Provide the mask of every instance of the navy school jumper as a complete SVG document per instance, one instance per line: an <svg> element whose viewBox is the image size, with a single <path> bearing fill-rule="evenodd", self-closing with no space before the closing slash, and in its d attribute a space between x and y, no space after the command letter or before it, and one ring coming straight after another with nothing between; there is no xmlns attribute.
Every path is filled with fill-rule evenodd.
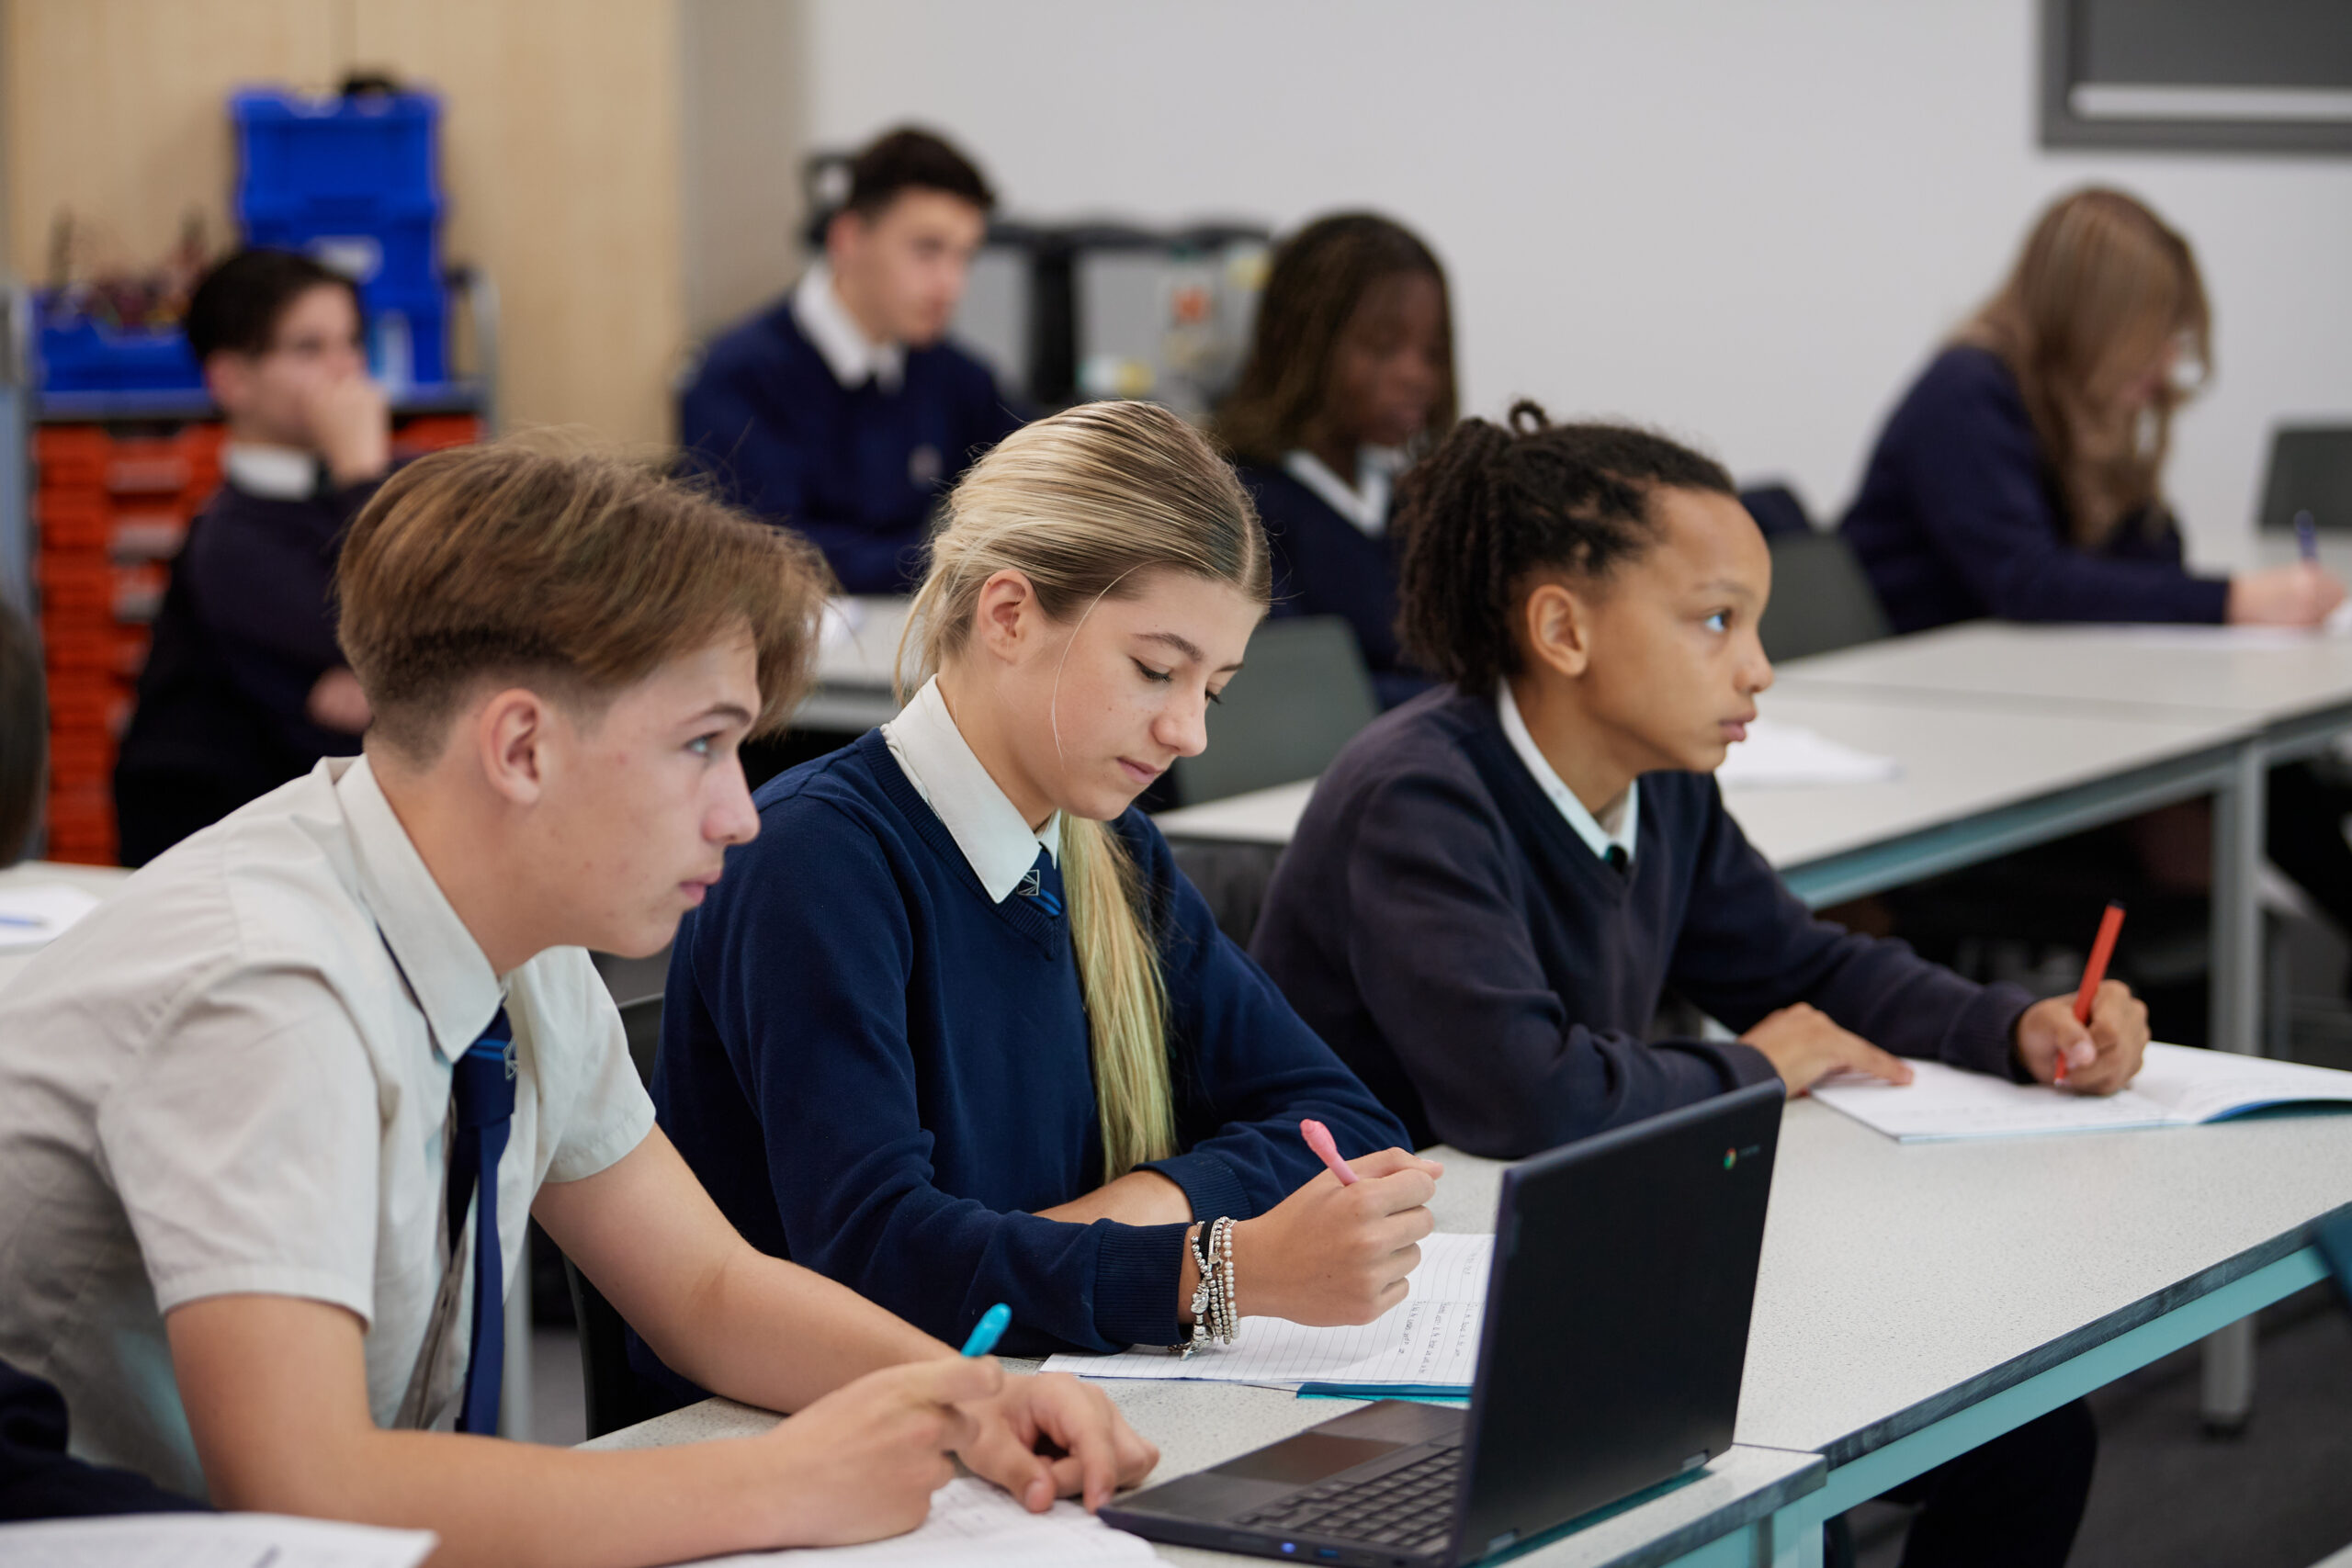
<svg viewBox="0 0 2352 1568"><path fill-rule="evenodd" d="M1175 1342L1183 1225L1070 1224L1034 1215L1101 1186L1103 1156L1075 961L1065 923L1020 893L991 904L951 834L907 778L877 729L842 750L781 774L759 791L760 836L729 853L723 878L682 927L673 950L653 1093L661 1122L726 1215L755 1247L823 1272L952 1344L1000 1300L1013 1309L1008 1354ZM1263 1214L1323 1168L1296 1130L1302 1116L1323 1119L1350 1156L1404 1143L1405 1131L1299 1020L1256 966L1226 938L1147 818L1131 809L1113 825L1136 856L1167 982L1180 1155L1149 1165L1184 1189L1196 1218Z"/></svg>
<svg viewBox="0 0 2352 1568"><path fill-rule="evenodd" d="M875 594L910 592L921 575L921 555L933 506L969 464L1022 423L984 363L949 341L905 349L902 384L888 392L871 381L846 389L797 325L789 293L767 310L712 342L680 400L680 445L737 505L807 535L823 552L846 593Z"/></svg>
<svg viewBox="0 0 2352 1568"><path fill-rule="evenodd" d="M1643 1037L1669 988L1737 1032L1800 1000L1889 1051L2009 1077L2013 1026L2032 998L2014 986L1980 987L1890 941L1875 941L1813 918L1738 829L1709 773L1644 774L1634 859L1624 872L1596 856L1553 805L1509 743L1492 699L1442 687L1374 721L1325 772L1272 882L1251 950L1306 1020L1406 1122L1419 1144L1442 1141L1477 1155L1517 1158L1773 1076L1763 1055L1744 1043Z"/></svg>
<svg viewBox="0 0 2352 1568"><path fill-rule="evenodd" d="M1369 536L1279 465L1241 464L1238 472L1251 494L1268 538L1272 560L1274 616L1336 615L1346 619L1353 631L1382 707L1390 708L1429 688L1430 681L1405 661L1396 630L1396 584L1391 537Z"/></svg>
<svg viewBox="0 0 2352 1568"><path fill-rule="evenodd" d="M2124 522L2098 551L2086 551L2071 540L2051 472L2013 375L1998 356L1984 348L1953 347L1937 356L1887 421L1842 528L1898 634L1986 616L2016 621L2221 623L2227 603L2228 581L2193 576L2185 568L2181 536L2170 515L2158 509Z"/></svg>

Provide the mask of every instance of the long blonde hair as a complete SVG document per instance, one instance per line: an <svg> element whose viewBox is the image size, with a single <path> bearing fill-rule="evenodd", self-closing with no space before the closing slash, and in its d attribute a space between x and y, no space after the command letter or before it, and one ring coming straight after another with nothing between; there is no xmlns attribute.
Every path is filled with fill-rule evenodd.
<svg viewBox="0 0 2352 1568"><path fill-rule="evenodd" d="M2154 360L2167 342L2179 340L2202 377L2211 372L2210 305L2193 254L2186 240L2135 197L2116 190L2091 186L2059 199L2036 222L2006 284L1961 331L1958 342L1995 352L2011 370L2058 486L2073 540L2087 549L2103 545L2126 520L2157 503L2172 413L2191 392L2168 380L2144 411L2126 408L2119 395L2129 377Z"/></svg>
<svg viewBox="0 0 2352 1568"><path fill-rule="evenodd" d="M982 587L997 572L1012 569L1026 577L1049 619L1073 626L1103 598L1135 596L1159 570L1234 585L1262 606L1271 599L1268 552L1253 507L1230 467L1193 428L1163 408L1142 402L1099 402L1073 408L1012 433L969 470L948 498L946 525L931 542L929 570L914 601L906 637L921 639L914 671L900 658L901 695L961 651L970 638ZM1137 867L1124 840L1103 823L1063 813L1058 855L1090 1039L1107 1181L1177 1151L1165 988Z"/></svg>

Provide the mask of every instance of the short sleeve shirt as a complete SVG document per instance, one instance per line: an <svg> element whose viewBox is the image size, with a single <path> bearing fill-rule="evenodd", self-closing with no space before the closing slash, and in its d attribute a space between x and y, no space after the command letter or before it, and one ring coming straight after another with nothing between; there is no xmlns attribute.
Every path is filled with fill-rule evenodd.
<svg viewBox="0 0 2352 1568"><path fill-rule="evenodd" d="M204 1487L171 1368L163 1316L187 1301L241 1292L304 1297L342 1306L363 1321L369 1402L379 1425L392 1425L416 1368L450 1247L444 1213L452 1066L504 1005L516 1045L516 1109L497 1179L503 1280L515 1279L537 1187L593 1176L638 1146L654 1121L614 1005L583 950L550 949L500 977L435 881L363 758L334 758L161 855L0 988L0 1358L57 1383L66 1395L76 1454L141 1470L165 1486L201 1496ZM454 1332L426 1373L425 1425L450 1424L469 1348Z"/></svg>

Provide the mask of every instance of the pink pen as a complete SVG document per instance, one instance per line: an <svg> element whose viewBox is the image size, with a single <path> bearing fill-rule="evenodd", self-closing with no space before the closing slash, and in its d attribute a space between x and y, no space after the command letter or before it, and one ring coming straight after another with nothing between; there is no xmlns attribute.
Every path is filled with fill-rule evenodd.
<svg viewBox="0 0 2352 1568"><path fill-rule="evenodd" d="M1360 1179L1338 1151L1331 1134L1324 1124L1313 1119L1304 1119L1299 1125L1306 1144L1323 1160L1342 1186L1353 1184Z"/></svg>

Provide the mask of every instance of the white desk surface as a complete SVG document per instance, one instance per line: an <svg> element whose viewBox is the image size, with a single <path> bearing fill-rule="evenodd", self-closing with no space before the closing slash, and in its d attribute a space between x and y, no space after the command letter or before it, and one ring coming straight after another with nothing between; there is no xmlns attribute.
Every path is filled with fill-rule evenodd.
<svg viewBox="0 0 2352 1568"><path fill-rule="evenodd" d="M1987 706L1928 705L1856 689L1826 693L1774 688L1758 699L1767 716L1869 752L1894 757L1904 767L1899 779L1871 784L1765 788L1726 788L1725 800L1746 833L1773 864L1784 870L2232 741L2243 734L2245 721L2216 713L2053 712L2019 702L2004 711ZM1170 838L1287 844L1313 789L1308 780L1163 813L1155 821Z"/></svg>
<svg viewBox="0 0 2352 1568"><path fill-rule="evenodd" d="M1668 1563L1818 1488L1826 1469L1815 1455L1736 1446L1707 1467L1699 1479L1512 1561L1534 1568L1644 1568ZM1252 1386L1171 1382L1123 1382L1102 1385L1137 1429L1159 1446L1162 1458L1152 1483L1196 1472L1355 1408L1359 1402L1299 1400L1288 1393ZM775 1415L724 1400L710 1400L582 1445L590 1450L629 1449L756 1435L775 1426ZM1261 1561L1212 1551L1159 1545L1157 1554L1171 1562L1204 1565ZM1013 1370L1032 1370L1035 1362L1007 1361Z"/></svg>
<svg viewBox="0 0 2352 1568"><path fill-rule="evenodd" d="M894 662L911 602L900 597L870 596L833 601L826 614L820 645L816 685L793 716L794 728L861 732L890 718L899 709L893 692Z"/></svg>
<svg viewBox="0 0 2352 1568"><path fill-rule="evenodd" d="M1824 694L1855 687L1880 697L1894 694L2137 712L2201 711L2265 725L2352 703L2352 637L2307 632L2179 626L2030 626L1974 621L1791 662L1780 669L1780 686L1763 700L1785 694Z"/></svg>
<svg viewBox="0 0 2352 1568"><path fill-rule="evenodd" d="M0 884L62 883L81 888L102 899L116 892L131 873L119 868L76 865L53 863L27 863L0 871ZM0 953L0 987L5 987L8 981L36 955L40 949L18 953Z"/></svg>
<svg viewBox="0 0 2352 1568"><path fill-rule="evenodd" d="M1781 1137L1736 1432L1740 1443L1821 1453L1835 1466L1874 1450L2299 1249L2312 1222L2352 1205L2352 1115L2319 1114L2174 1129L1901 1145L1815 1102L1792 1102ZM1441 1230L1491 1229L1499 1164L1435 1150L1449 1167L1435 1204Z"/></svg>

